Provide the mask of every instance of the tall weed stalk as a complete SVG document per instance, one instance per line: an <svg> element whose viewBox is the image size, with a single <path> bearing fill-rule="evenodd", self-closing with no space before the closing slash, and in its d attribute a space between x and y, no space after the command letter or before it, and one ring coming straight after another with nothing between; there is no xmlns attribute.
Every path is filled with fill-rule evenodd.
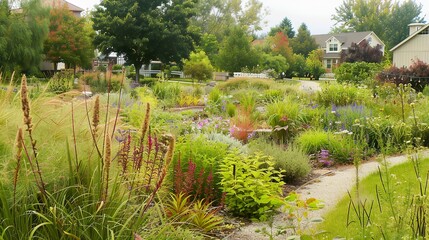
<svg viewBox="0 0 429 240"><path fill-rule="evenodd" d="M116 125L119 119L104 119L105 129L100 136L100 140L96 138L96 126L92 124L87 110L87 114L90 135L95 146L100 142L104 142L104 147L98 149L99 153L94 156L86 149L78 150L77 145L79 141L75 121L75 110L72 104L72 129L74 150L71 151L67 139L65 139L69 171L66 176L55 178L45 178L40 170L38 151L44 152L36 148L35 134L30 113L30 103L26 93L26 80L24 75L21 90L21 101L23 106L24 122L29 140L27 144L23 139L21 130L18 130L16 144L16 165L13 177L13 189L0 183L0 216L3 220L0 224L0 238L9 239L116 239L132 239L136 236L144 235L148 231L145 226L149 227L147 214L163 184L173 154L175 140L171 135L164 136L158 141L148 133L150 123L148 113L143 124L144 128L139 134L128 135L127 140L122 142L117 147L109 130L116 128L111 126L112 122ZM34 177L34 182L25 182L28 164ZM119 168L112 164L115 159L120 163ZM40 192L35 193L32 188L34 183ZM95 158L99 164L93 164L90 158ZM135 169L126 163L134 162ZM134 142L136 147L131 151Z"/></svg>

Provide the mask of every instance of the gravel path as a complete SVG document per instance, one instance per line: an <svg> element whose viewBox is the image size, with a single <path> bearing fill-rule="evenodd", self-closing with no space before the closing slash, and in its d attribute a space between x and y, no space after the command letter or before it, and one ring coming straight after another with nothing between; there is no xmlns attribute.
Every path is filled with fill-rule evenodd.
<svg viewBox="0 0 429 240"><path fill-rule="evenodd" d="M305 199L312 197L322 201L326 204L323 209L316 211L310 213L310 219L322 217L328 212L335 207L336 204L346 195L348 190L350 190L354 187L356 178L356 169L352 166L325 172L322 176L299 188L297 192L301 194L302 198ZM265 223L253 223L243 227L227 238L224 239L241 239L264 240L269 238L255 232L257 229L269 226ZM379 162L375 161L371 161L361 165L359 169L359 176L361 179L378 170ZM396 165L404 162L408 160L407 156L401 155L403 156L390 157L386 159L390 166ZM282 221L283 216L280 214L275 217L274 226L282 226L286 225ZM427 151L422 154L426 157L429 156L429 152Z"/></svg>
<svg viewBox="0 0 429 240"><path fill-rule="evenodd" d="M300 85L301 83L300 89L307 92L314 92L319 91L321 90L320 83L315 81L306 81L300 80Z"/></svg>

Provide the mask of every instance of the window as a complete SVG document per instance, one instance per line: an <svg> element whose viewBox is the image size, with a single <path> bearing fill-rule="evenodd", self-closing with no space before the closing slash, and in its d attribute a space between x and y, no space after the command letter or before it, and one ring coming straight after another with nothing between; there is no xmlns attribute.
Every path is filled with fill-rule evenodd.
<svg viewBox="0 0 429 240"><path fill-rule="evenodd" d="M332 60L331 59L327 59L326 62L326 68L331 69L332 67Z"/></svg>
<svg viewBox="0 0 429 240"><path fill-rule="evenodd" d="M423 35L425 35L429 34L429 30L428 32L429 28L427 28L423 30L418 34Z"/></svg>
<svg viewBox="0 0 429 240"><path fill-rule="evenodd" d="M334 43L335 44L329 44L329 51L332 52L337 52L338 50L338 44Z"/></svg>

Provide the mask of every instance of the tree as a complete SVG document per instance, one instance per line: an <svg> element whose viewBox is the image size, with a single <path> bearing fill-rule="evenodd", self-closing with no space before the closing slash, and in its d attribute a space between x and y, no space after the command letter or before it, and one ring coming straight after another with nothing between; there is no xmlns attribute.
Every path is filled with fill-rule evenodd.
<svg viewBox="0 0 429 240"><path fill-rule="evenodd" d="M229 72L240 71L244 67L252 68L259 63L260 55L257 50L251 47L251 37L247 34L245 30L239 27L233 27L229 32L222 43L219 52L216 62L217 66L222 69Z"/></svg>
<svg viewBox="0 0 429 240"><path fill-rule="evenodd" d="M310 32L307 27L304 23L302 23L298 30L298 33L295 38L292 38L290 44L292 48L294 53L299 54L303 54L306 58L310 52L316 49L317 49L318 46L314 38L312 37Z"/></svg>
<svg viewBox="0 0 429 240"><path fill-rule="evenodd" d="M295 32L293 29L293 27L291 21L286 17L285 17L280 24L270 29L269 36L275 36L278 32L282 32L286 35L287 35L289 39L295 37Z"/></svg>
<svg viewBox="0 0 429 240"><path fill-rule="evenodd" d="M64 62L66 66L76 68L76 66L89 67L94 56L94 49L92 43L94 34L95 34L89 22L84 18L79 18L72 13L65 4L61 6L50 9L50 15L49 36L44 45L46 59L54 63L54 70L57 70L57 64L60 62Z"/></svg>
<svg viewBox="0 0 429 240"><path fill-rule="evenodd" d="M268 44L270 45L272 53L277 54L279 54L283 56L290 62L293 54L292 50L289 45L289 40L287 36L282 32L278 32L275 36L270 37L268 40Z"/></svg>
<svg viewBox="0 0 429 240"><path fill-rule="evenodd" d="M201 38L200 44L197 48L198 51L204 51L207 55L209 57L210 61L213 61L219 50L219 43L217 40L215 35L211 34L204 33Z"/></svg>
<svg viewBox="0 0 429 240"><path fill-rule="evenodd" d="M187 58L194 47L194 42L198 40L198 35L189 26L190 19L195 15L194 0L103 0L93 14L94 29L99 33L95 36L95 43L103 53L117 52L119 54L123 54L127 63L133 64L137 71L141 68L143 64L148 64L152 60L159 60L164 63L175 62L180 62L182 58ZM139 81L139 74L136 74L136 80Z"/></svg>
<svg viewBox="0 0 429 240"><path fill-rule="evenodd" d="M278 74L282 72L286 72L289 68L286 58L281 55L276 55L266 54L266 53L262 55L262 60L261 65L263 70L267 70L271 69L273 70Z"/></svg>
<svg viewBox="0 0 429 240"><path fill-rule="evenodd" d="M0 68L6 72L11 72L17 70L29 73L38 71L38 68L42 59L43 43L47 37L48 29L48 10L42 7L39 0L29 0L21 4L22 12L16 12L12 13L8 1L1 1L0 6Z"/></svg>
<svg viewBox="0 0 429 240"><path fill-rule="evenodd" d="M262 20L266 14L263 10L263 4L258 0L249 0L245 1L241 0L199 0L197 4L197 15L192 18L192 25L200 29L201 32L215 35L220 42L222 41L226 33L230 28L239 26L246 29L247 33L251 34L262 29Z"/></svg>
<svg viewBox="0 0 429 240"><path fill-rule="evenodd" d="M388 26L396 26L394 27L390 27L386 29L385 35L389 37L388 41L387 43L389 47L393 47L408 37L409 33L409 29L408 29L406 24L420 22L424 22L423 18L419 17L421 13L422 9L422 4L418 5L413 1L403 1L402 5L396 4L393 9L387 23Z"/></svg>
<svg viewBox="0 0 429 240"><path fill-rule="evenodd" d="M288 72L290 72L290 75L300 77L304 77L307 71L306 60L304 56L300 54L294 54L293 57L293 61L290 68Z"/></svg>
<svg viewBox="0 0 429 240"><path fill-rule="evenodd" d="M343 51L341 55L341 62L359 62L380 63L381 61L383 56L382 47L381 45L376 45L378 46L372 47L365 39L358 44L356 43L352 43L350 48L346 51Z"/></svg>
<svg viewBox="0 0 429 240"><path fill-rule="evenodd" d="M323 51L320 49L316 50L311 51L306 61L307 69L310 75L312 75L310 77L311 81L314 77L315 80L319 80L319 78L325 71L322 61L323 59Z"/></svg>
<svg viewBox="0 0 429 240"><path fill-rule="evenodd" d="M331 17L336 23L333 32L370 31L374 31L385 43L389 48L394 46L399 42L407 37L407 27L409 23L423 21L423 18L419 17L422 9L422 5L417 3L413 0L407 0L402 3L390 0L343 0L342 4L336 8L336 13Z"/></svg>
<svg viewBox="0 0 429 240"><path fill-rule="evenodd" d="M184 65L184 72L186 75L190 75L193 77L192 78L196 79L200 82L204 80L211 79L213 74L213 67L208 57L204 51L200 51L198 52L191 52L189 60L185 60L183 61Z"/></svg>

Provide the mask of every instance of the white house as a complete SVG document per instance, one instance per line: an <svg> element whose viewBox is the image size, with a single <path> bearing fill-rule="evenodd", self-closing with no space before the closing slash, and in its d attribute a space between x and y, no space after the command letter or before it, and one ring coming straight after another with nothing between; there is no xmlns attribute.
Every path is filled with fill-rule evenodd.
<svg viewBox="0 0 429 240"><path fill-rule="evenodd" d="M407 67L411 65L415 61L418 59L426 63L429 63L429 24L419 23L413 23L408 25L409 27L409 36L404 40L390 50L393 54L393 64L398 67Z"/></svg>
<svg viewBox="0 0 429 240"><path fill-rule="evenodd" d="M359 32L339 33L331 34L313 35L314 38L319 47L324 50L324 57L323 62L325 67L328 72L332 71L332 68L340 63L340 60L342 51L346 51L354 43L358 44L365 40L368 42L371 47L376 47L377 45L381 45L381 50L384 54L385 45L375 33L371 31L365 32Z"/></svg>

